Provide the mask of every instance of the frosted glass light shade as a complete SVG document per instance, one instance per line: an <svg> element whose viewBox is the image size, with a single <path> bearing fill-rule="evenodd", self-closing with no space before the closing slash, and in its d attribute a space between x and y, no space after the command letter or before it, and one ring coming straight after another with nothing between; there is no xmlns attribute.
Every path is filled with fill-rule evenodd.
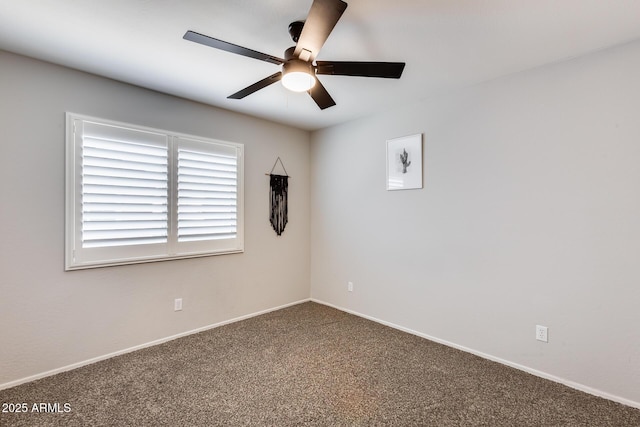
<svg viewBox="0 0 640 427"><path fill-rule="evenodd" d="M311 64L305 61L292 59L283 65L283 70L282 83L284 87L292 91L299 92L307 91L315 85L316 81Z"/></svg>
<svg viewBox="0 0 640 427"><path fill-rule="evenodd" d="M297 92L302 92L307 91L312 88L315 84L315 78L311 75L307 73L303 72L291 72L284 75L282 79L282 83L284 87L292 91Z"/></svg>

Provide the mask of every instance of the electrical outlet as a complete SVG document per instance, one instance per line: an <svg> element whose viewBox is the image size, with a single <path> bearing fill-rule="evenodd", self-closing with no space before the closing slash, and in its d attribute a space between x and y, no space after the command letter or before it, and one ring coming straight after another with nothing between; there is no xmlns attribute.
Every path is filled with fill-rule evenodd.
<svg viewBox="0 0 640 427"><path fill-rule="evenodd" d="M348 282L348 290L349 292L353 292L353 282Z"/></svg>
<svg viewBox="0 0 640 427"><path fill-rule="evenodd" d="M176 298L174 301L174 311L181 311L182 309L182 298Z"/></svg>
<svg viewBox="0 0 640 427"><path fill-rule="evenodd" d="M536 339L543 342L548 342L548 329L546 326L536 325Z"/></svg>

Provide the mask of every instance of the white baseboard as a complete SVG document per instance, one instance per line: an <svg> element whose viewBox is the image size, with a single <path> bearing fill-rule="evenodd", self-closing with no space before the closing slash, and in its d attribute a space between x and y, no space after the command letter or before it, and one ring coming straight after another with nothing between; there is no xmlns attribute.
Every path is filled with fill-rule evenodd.
<svg viewBox="0 0 640 427"><path fill-rule="evenodd" d="M572 381L541 371L469 348L435 337L389 322L326 302L313 298L309 299L313 302L328 306L381 324L405 332L472 354L531 374L554 382L559 383L580 391L616 402L628 406L640 409L640 403L618 396Z"/></svg>
<svg viewBox="0 0 640 427"><path fill-rule="evenodd" d="M114 352L82 361L58 368L2 384L0 384L0 390L6 389L60 373L88 365L117 356L160 344L179 338L240 321L292 306L311 301L311 298L306 299L271 308L227 320L170 336Z"/></svg>

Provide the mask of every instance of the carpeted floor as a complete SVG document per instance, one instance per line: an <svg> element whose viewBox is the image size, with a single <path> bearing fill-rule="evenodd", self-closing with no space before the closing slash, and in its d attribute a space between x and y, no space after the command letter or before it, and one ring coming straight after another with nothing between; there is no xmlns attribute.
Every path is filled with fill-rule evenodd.
<svg viewBox="0 0 640 427"><path fill-rule="evenodd" d="M305 303L117 357L0 392L0 403L28 403L28 413L0 413L0 426L229 426L244 425L287 426L291 425L346 426L394 425L399 426L640 426L640 410L595 397L499 364L315 303ZM57 413L33 412L33 403L50 403L49 409L59 409Z"/></svg>

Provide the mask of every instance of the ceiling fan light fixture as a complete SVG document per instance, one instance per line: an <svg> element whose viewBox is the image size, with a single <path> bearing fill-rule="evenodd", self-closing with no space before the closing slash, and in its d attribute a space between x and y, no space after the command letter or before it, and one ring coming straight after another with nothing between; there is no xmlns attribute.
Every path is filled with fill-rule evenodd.
<svg viewBox="0 0 640 427"><path fill-rule="evenodd" d="M187 31L183 37L184 39L231 53L282 66L281 70L228 96L227 99L242 99L279 81L289 90L299 92L307 91L309 95L321 110L334 106L336 103L316 75L331 75L399 79L405 66L404 62L338 61L316 61L317 55L343 14L348 4L342 0L314 0L305 21L295 21L289 25L289 32L295 44L284 51L284 59L191 31Z"/></svg>
<svg viewBox="0 0 640 427"><path fill-rule="evenodd" d="M316 79L311 64L301 60L292 59L283 64L282 77L282 83L285 88L295 92L304 92L310 90L316 83Z"/></svg>

